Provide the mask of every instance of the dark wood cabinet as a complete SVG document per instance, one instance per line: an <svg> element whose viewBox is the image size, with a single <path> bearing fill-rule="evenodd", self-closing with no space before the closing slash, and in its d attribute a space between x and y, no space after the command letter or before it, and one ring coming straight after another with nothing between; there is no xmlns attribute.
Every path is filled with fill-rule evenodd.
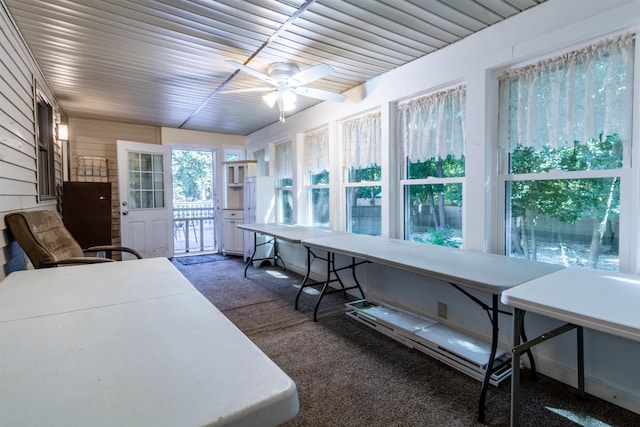
<svg viewBox="0 0 640 427"><path fill-rule="evenodd" d="M65 182L63 186L62 201L62 214L64 224L78 242L82 248L98 245L110 245L112 241L112 212L111 183L75 182Z"/></svg>

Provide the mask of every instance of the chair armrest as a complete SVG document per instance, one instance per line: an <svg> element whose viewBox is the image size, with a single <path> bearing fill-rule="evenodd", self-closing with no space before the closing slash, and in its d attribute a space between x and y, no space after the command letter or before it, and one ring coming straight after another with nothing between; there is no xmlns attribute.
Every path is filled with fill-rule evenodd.
<svg viewBox="0 0 640 427"><path fill-rule="evenodd" d="M111 251L115 251L126 252L131 254L135 256L139 259L143 258L141 254L135 250L130 248L120 246L106 245L100 246L95 246L82 250L85 252L90 252Z"/></svg>
<svg viewBox="0 0 640 427"><path fill-rule="evenodd" d="M107 258L85 257L74 257L55 261L42 262L41 267L53 267L65 265L84 264L102 263L109 262L114 262L114 260Z"/></svg>

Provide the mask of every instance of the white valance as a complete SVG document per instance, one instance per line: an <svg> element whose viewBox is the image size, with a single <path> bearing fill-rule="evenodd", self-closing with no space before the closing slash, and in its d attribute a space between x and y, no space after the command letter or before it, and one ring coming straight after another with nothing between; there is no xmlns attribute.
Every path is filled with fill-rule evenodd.
<svg viewBox="0 0 640 427"><path fill-rule="evenodd" d="M292 145L290 141L286 143L275 145L275 175L278 180L283 179L292 179L293 175L292 170Z"/></svg>
<svg viewBox="0 0 640 427"><path fill-rule="evenodd" d="M577 141L584 142L588 140L617 133L625 144L630 144L633 90L634 36L630 34L612 40L608 40L524 67L505 71L500 81L500 146L511 150L518 145L540 149L545 146L557 147Z"/></svg>
<svg viewBox="0 0 640 427"><path fill-rule="evenodd" d="M408 159L412 162L428 160L432 158L445 158L448 154L460 158L464 153L465 133L466 85L461 85L450 90L442 91L398 104L399 130L402 153L402 159Z"/></svg>
<svg viewBox="0 0 640 427"><path fill-rule="evenodd" d="M329 137L328 128L324 126L324 128L304 134L304 164L305 172L312 175L317 174L329 169Z"/></svg>
<svg viewBox="0 0 640 427"><path fill-rule="evenodd" d="M343 152L344 166L348 168L354 168L359 169L381 164L381 113L379 112L344 121L341 124L342 130Z"/></svg>

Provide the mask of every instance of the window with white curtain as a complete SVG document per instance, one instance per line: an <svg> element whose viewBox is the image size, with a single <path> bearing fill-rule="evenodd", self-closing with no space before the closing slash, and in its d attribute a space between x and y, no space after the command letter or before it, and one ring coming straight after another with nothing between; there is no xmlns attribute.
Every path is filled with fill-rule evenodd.
<svg viewBox="0 0 640 427"><path fill-rule="evenodd" d="M293 196L293 183L292 160L292 142L275 145L275 171L276 185L278 222L285 224L294 224Z"/></svg>
<svg viewBox="0 0 640 427"><path fill-rule="evenodd" d="M330 223L330 203L329 172L329 140L328 127L310 132L304 134L303 139L304 143L303 152L303 169L307 199L308 214L307 223L314 226L325 227L329 227Z"/></svg>
<svg viewBox="0 0 640 427"><path fill-rule="evenodd" d="M346 230L355 233L375 235L381 235L381 215L382 187L379 182L381 181L381 114L377 112L341 122L343 150L344 190L346 195Z"/></svg>
<svg viewBox="0 0 640 427"><path fill-rule="evenodd" d="M266 160L266 149L260 149L252 153L253 160L256 160L256 176L264 176L268 175Z"/></svg>
<svg viewBox="0 0 640 427"><path fill-rule="evenodd" d="M504 183L505 199L504 247L507 255L573 266L585 266L618 271L621 245L620 223L629 212L623 210L631 196L630 170L633 83L634 35L624 35L532 64L505 71L500 80L499 145L502 160L500 180ZM632 228L640 226L636 218L625 222ZM636 229L626 230L625 234L638 233Z"/></svg>
<svg viewBox="0 0 640 427"><path fill-rule="evenodd" d="M462 194L465 172L465 158L464 154L465 136L466 86L461 85L457 87L400 103L398 107L399 131L403 176L401 183L404 193L404 238L408 240L455 247L462 246Z"/></svg>

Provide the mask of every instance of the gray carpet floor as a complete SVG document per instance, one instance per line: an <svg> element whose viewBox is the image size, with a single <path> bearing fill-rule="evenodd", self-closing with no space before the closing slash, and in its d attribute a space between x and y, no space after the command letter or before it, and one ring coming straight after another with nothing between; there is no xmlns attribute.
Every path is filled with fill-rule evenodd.
<svg viewBox="0 0 640 427"><path fill-rule="evenodd" d="M477 421L480 382L469 377L420 352L411 349L344 315L344 300L341 293L326 296L320 308L318 322L313 322L312 317L316 296L303 293L299 311L293 309L300 276L271 267L249 268L248 277L243 279L244 265L238 257L213 262L173 263L194 286L233 322L296 382L300 401L300 413L284 426L482 426ZM640 426L640 416L592 396L579 400L573 388L541 375L533 382L525 371L522 376L522 426L558 426L625 427ZM510 385L508 380L497 386L490 386L487 397L485 426L509 426Z"/></svg>

